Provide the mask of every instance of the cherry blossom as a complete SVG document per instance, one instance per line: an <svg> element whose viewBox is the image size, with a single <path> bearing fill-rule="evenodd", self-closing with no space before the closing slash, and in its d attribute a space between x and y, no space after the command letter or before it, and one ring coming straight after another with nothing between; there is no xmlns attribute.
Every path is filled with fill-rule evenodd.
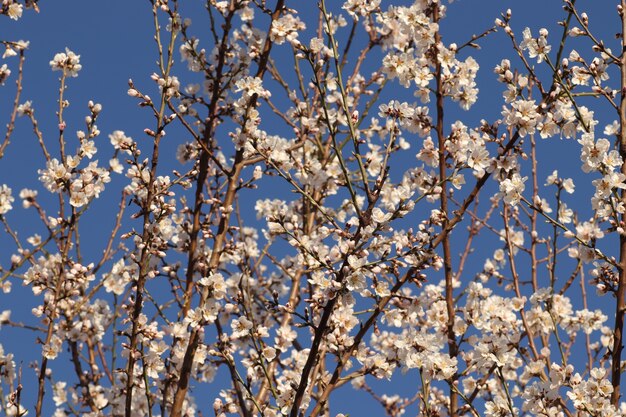
<svg viewBox="0 0 626 417"><path fill-rule="evenodd" d="M107 117L102 105L91 100L83 110L72 107L74 78L91 71L69 47L53 56L46 71L63 71L57 85L42 86L58 95L53 108L37 92L22 88L24 56L41 47L24 41L5 41L0 83L21 93L8 105L7 139L0 143L0 161L22 136L32 135L33 163L18 168L37 172L3 179L0 188L0 237L7 256L0 260L2 294L9 298L21 284L32 298L26 311L14 303L0 313L0 331L12 330L37 347L37 353L0 351L0 407L6 415L101 416L343 416L353 412L352 391L373 398L371 415L475 416L626 416L622 398L624 297L626 157L623 145L624 107L619 99L624 71L623 36L608 39L579 5L564 0L564 14L534 33L507 9L489 28L477 28L466 18L468 39L449 29L457 3L426 0L403 2L361 1L302 3L210 0L192 22L180 0L155 0L151 5L153 67L118 91L138 107L129 127ZM507 44L492 73L476 48L489 48L486 36ZM16 21L38 2L4 0L0 13ZM499 102L493 111L477 106L487 93ZM42 114L54 116L53 130L44 124ZM118 200L117 210L103 203ZM20 180L33 177L25 189Z"/></svg>

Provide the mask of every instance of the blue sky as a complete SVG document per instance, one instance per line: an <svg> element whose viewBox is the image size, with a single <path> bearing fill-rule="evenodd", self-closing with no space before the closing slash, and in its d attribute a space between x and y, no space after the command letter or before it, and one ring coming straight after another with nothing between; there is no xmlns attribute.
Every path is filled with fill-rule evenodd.
<svg viewBox="0 0 626 417"><path fill-rule="evenodd" d="M122 130L140 142L144 139L143 129L154 124L148 112L139 108L135 99L127 96L128 80L132 78L137 86L156 94L150 74L156 70L151 7L149 1L111 0L40 0L40 14L28 10L19 22L0 20L0 38L8 40L29 39L22 100L32 100L43 132L49 143L55 143L58 132L55 117L59 73L52 72L48 64L54 55L68 47L80 56L83 67L78 78L70 79L67 95L72 104L67 112L69 139L73 140L72 132L83 128L89 100L101 103L104 109L98 124L101 131L99 158L105 161L109 156L107 135L114 130ZM554 22L564 17L559 0L458 0L449 5L449 16L441 23L445 43L462 43L491 26L500 13L508 8L513 10L512 27L520 39L523 27L528 26L535 32L541 27L549 28L553 44L562 31ZM475 57L481 66L478 82L481 89L478 102L469 113L458 111L456 105L451 104L446 116L450 122L459 117L471 126L483 118L492 121L498 118L502 107L502 86L495 82L493 67L507 56L517 66L516 56L512 56L509 39L501 31L481 41L482 50L463 52ZM44 160L27 120L21 119L18 123L5 156L0 162L0 183L6 183L14 190L14 197L24 187L39 189L41 197L46 194L38 182L36 170L42 167ZM580 174L579 145L574 141L564 142L555 137L550 143L541 143L543 179L555 168L574 177ZM35 336L30 332L3 328L0 332L0 342L6 350L18 352L24 367L24 380L34 385L33 371L28 368L28 362L38 358L40 347L34 344ZM93 236L109 231L113 223L112 213L119 203L119 193L114 189L123 185L123 178L117 175L108 190L96 204L86 231ZM578 7L589 7L592 28L597 29L600 36L616 43L612 35L620 30L613 2L581 0ZM14 309L14 318L31 321L29 308L35 301L29 291L15 286L14 294L8 298L0 294L1 309ZM19 208L10 214L11 223L19 225L20 235L25 237L39 230L32 212L25 212ZM0 126L5 124L14 89L14 76L0 90ZM195 31L202 32L206 19L196 13L201 7L201 1L185 0L192 14ZM5 266L14 249L4 233L0 231L0 262ZM353 416L368 411L371 404L360 396L358 402L346 395L346 407L354 407ZM570 203L583 211L588 210L588 194L583 193ZM86 242L88 249L98 254L104 244L95 239ZM387 385L384 391L391 393L405 389L408 385ZM177 138L168 138L165 146L174 151ZM612 121L612 117L600 115L601 126ZM184 72L186 64L180 62L177 54L178 71ZM32 391L25 391L25 400L32 400ZM66 363L54 362L54 368L62 368ZM383 0L382 4L385 9L391 1ZM295 0L287 4L297 8Z"/></svg>

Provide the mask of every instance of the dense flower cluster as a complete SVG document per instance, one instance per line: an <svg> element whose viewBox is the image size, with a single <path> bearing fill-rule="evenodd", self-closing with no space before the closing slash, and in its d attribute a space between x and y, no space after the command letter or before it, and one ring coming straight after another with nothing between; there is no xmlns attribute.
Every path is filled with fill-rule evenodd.
<svg viewBox="0 0 626 417"><path fill-rule="evenodd" d="M547 29L524 29L519 40L511 26L512 11L503 12L494 27L462 44L443 39L448 5L434 0L388 3L378 1L346 0L337 4L320 0L315 18L304 4L208 0L206 27L185 17L182 1L152 1L158 62L149 80L129 81L127 95L154 118L142 133L112 129L103 143L99 127L102 105L89 101L84 129L70 135L68 87L83 69L78 55L67 48L52 58L49 69L61 72L54 142L39 126L33 101L16 98L0 159L20 117L29 120L45 162L37 171L40 184L19 191L9 177L0 183L0 219L11 258L0 267L2 293L10 294L17 283L27 287L36 301L29 324L12 321L9 309L0 312L0 331L34 331L40 350L29 374L19 367L28 354L0 349L0 406L6 415L111 416L342 416L351 410L344 386L372 397L385 415L464 416L626 416L626 404L620 397L626 280L625 209L626 177L626 105L609 75L626 69L626 63L591 32L588 16L566 0L562 41L554 43ZM449 117L472 108L478 101L478 61L467 52L487 36L501 36L513 46L511 58L501 60L491 76L503 90L501 110L473 124ZM30 45L25 41L5 42L0 84L17 71L18 93L21 89L23 57ZM105 235L88 223L99 196L121 194L121 202ZM541 152L558 140L580 153L581 171L576 177ZM15 20L38 2L3 0L0 12ZM19 233L22 210L40 219L37 231L24 239ZM588 95L604 100L616 116L600 121L601 110L585 100ZM408 377L415 392L384 394L373 386L395 388ZM569 199L585 194L584 179L591 189L589 211ZM592 46L579 52L569 47L569 37L586 39ZM586 289L590 283L613 300L600 304ZM103 246L98 254L84 245L85 240Z"/></svg>
<svg viewBox="0 0 626 417"><path fill-rule="evenodd" d="M69 50L69 48L66 48L65 52L55 54L54 58L50 61L50 65L53 71L62 71L65 76L76 77L78 76L78 72L82 69L82 65L80 63L80 56Z"/></svg>

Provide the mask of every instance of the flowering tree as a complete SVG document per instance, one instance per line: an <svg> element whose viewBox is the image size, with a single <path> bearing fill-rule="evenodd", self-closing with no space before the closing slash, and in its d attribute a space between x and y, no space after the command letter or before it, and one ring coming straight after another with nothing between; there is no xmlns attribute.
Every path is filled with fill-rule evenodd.
<svg viewBox="0 0 626 417"><path fill-rule="evenodd" d="M21 93L29 41L6 39L0 81L15 94L4 115L8 124L0 145L0 158L10 151L18 117L27 118L46 165L36 168L40 183L15 193L9 177L0 179L0 217L4 230L0 276L5 295L16 285L28 286L37 301L29 323L13 321L9 309L0 314L0 324L19 328L29 342L41 345L36 358L0 347L1 407L6 415L103 416L338 416L351 410L344 390L360 391L380 404L379 415L470 416L626 416L626 403L620 401L626 278L625 198L626 180L626 61L624 37L602 40L575 0L564 0L562 20L552 29L513 31L511 10L504 12L480 34L454 44L442 36L448 6L436 0L405 2L350 0L344 2L206 1L205 16L186 17L184 1L151 0L157 60L152 80L129 80L128 95L154 119L137 141L119 129L108 133L109 146L97 126L103 106L89 101L83 131L66 122L70 103L66 89L84 69L71 47L53 56L49 67L59 73L58 108L37 108ZM470 54L487 36L508 38L511 55L494 68L503 96L501 109L474 126L446 115L470 109L478 99L478 62ZM581 171L574 179L561 176L541 150L545 141L578 147ZM112 231L90 230L87 215L102 198L121 198ZM17 21L29 6L45 14L46 2L3 0L0 13ZM41 232L22 240L23 214L22 209L36 212ZM379 381L411 381L412 395L388 395ZM58 125L56 138L41 130L37 114L55 111ZM616 6L621 35L626 33L625 0ZM101 243L101 253L87 253L80 244L88 240ZM163 149L170 139L179 144L175 162ZM112 186L114 177L125 178L123 189ZM22 369L23 361L33 360L32 369ZM570 206L584 201L578 212ZM541 177L544 165L552 174Z"/></svg>

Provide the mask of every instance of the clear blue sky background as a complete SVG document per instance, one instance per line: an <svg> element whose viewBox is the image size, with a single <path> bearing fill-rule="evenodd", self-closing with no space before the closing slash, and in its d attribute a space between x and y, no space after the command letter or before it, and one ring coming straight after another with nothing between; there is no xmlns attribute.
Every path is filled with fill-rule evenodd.
<svg viewBox="0 0 626 417"><path fill-rule="evenodd" d="M110 155L107 135L114 130L123 130L141 143L146 139L142 131L154 124L148 112L137 107L136 100L127 96L127 81L131 77L138 86L156 96L150 74L156 70L151 7L148 1L132 0L40 0L40 15L28 10L19 22L0 19L0 40L29 40L22 101L31 99L47 143L55 143L58 133L55 115L59 73L51 71L48 63L57 52L63 51L66 46L81 56L82 70L77 78L70 80L67 95L72 104L66 112L68 122L67 137L74 141L73 131L84 128L83 118L87 113L86 103L91 99L104 107L98 125L102 132L97 158L104 162ZM442 22L445 43L463 43L492 25L495 18L509 7L513 10L512 26L519 38L524 27L529 26L535 34L540 27L549 28L551 44L555 44L561 32L555 21L564 17L559 0L459 0L449 5L449 17ZM509 57L516 67L518 62L511 52L509 39L500 31L479 42L484 47L479 51L464 51L475 57L481 66L478 79L480 89L479 101L469 113L458 112L454 103L448 107L447 119L451 122L458 117L473 127L482 117L492 122L499 117L502 105L502 86L496 83L493 68L502 58ZM20 119L4 158L0 162L0 182L12 187L15 198L23 187L38 189L42 197L47 194L39 184L36 171L43 166L44 160L27 120ZM26 404L33 400L36 382L28 363L40 356L40 347L34 343L35 335L27 331L3 328L0 332L0 342L6 350L15 352L17 363L23 362ZM575 141L563 142L555 138L549 143L541 143L542 179L555 168L576 178L580 171L579 146ZM119 202L119 193L113 190L123 185L124 177L114 176L112 184L95 205L87 232L92 236L106 234L111 228L114 219L112 214ZM600 36L617 44L612 35L620 30L614 2L583 0L577 2L582 9L588 8L592 28L597 30ZM14 292L8 297L0 293L0 310L13 309L15 319L34 322L29 311L36 301L29 290L14 284ZM25 237L39 230L33 212L25 212L16 200L14 211L8 215L12 224L19 224L20 236ZM350 411L355 415L382 415L382 410L370 408L372 404L366 397L349 395L337 410ZM11 58L14 74L0 91L0 122L3 126L7 119L13 92L17 58ZM195 13L202 8L199 0L185 0L186 7L193 11L193 28L203 41L209 40L201 32L208 29L206 15ZM14 247L0 231L0 261L6 266ZM415 389L415 384L385 384L382 392L411 394ZM581 192L570 204L583 212L587 210L589 194ZM99 254L104 243L96 239L84 242L92 253ZM167 135L166 142L172 151L186 136ZM57 372L70 364L63 359L52 362L52 366ZM296 8L310 0L288 1L286 5ZM613 116L601 114L601 126L613 120ZM185 64L180 62L177 54L178 71L185 72ZM404 382L417 382L416 375L410 374ZM391 1L383 0L385 10ZM308 16L301 16L304 21L311 22ZM210 51L211 46L205 43L203 47ZM493 247L484 256L491 255Z"/></svg>

